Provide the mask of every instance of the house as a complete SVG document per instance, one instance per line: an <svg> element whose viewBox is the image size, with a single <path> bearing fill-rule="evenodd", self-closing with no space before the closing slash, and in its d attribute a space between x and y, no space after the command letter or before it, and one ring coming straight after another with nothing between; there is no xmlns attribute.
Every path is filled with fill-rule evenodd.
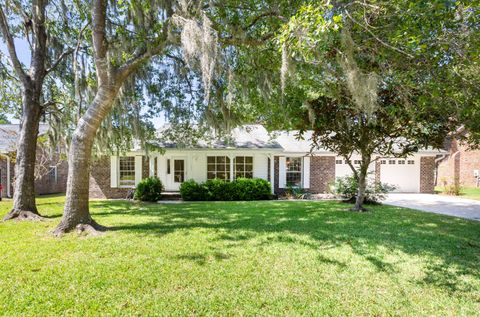
<svg viewBox="0 0 480 317"><path fill-rule="evenodd" d="M460 185L466 187L480 187L480 150L471 149L467 143L461 141L456 138L451 138L446 141L446 149L448 154L438 159L438 170L437 181L438 185L442 186L446 184L451 185L456 182Z"/></svg>
<svg viewBox="0 0 480 317"><path fill-rule="evenodd" d="M61 159L58 149L51 149L40 144L37 148L37 159L35 171L35 189L37 194L43 194L60 193L65 192L67 176L67 162ZM19 130L19 124L0 124L0 182L3 189L1 193L2 197L12 197L14 189L16 146ZM48 125L44 124L40 124L39 129L39 137L45 135L48 129Z"/></svg>
<svg viewBox="0 0 480 317"><path fill-rule="evenodd" d="M351 171L343 158L325 149L314 149L311 153L311 132L307 132L303 140L297 139L296 132L276 131L269 134L262 125L246 125L232 130L229 143L216 138L209 142L201 141L192 146L182 147L173 142L165 142L161 144L163 152L151 151L147 153L139 148L118 156L102 157L92 165L90 181L90 196L96 198L124 198L130 190L144 178L150 176L158 176L163 183L166 191L178 191L182 182L190 178L200 182L216 178L230 181L238 177L261 178L270 181L272 186L272 193L280 194L290 186L300 187L312 193L321 193L328 192L330 186L336 177L348 175ZM422 150L408 158L379 158L372 163L371 170L376 180L396 185L398 192L434 193L435 159L442 152L434 150ZM354 164L358 164L359 158L352 157Z"/></svg>

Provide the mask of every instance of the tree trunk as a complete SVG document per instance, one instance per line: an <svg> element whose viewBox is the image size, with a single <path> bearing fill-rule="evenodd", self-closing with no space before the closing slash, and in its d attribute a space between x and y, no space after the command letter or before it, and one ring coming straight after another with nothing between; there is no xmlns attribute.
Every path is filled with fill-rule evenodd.
<svg viewBox="0 0 480 317"><path fill-rule="evenodd" d="M363 170L363 168L362 167L358 175L358 190L356 199L354 207L351 209L354 211L366 211L366 210L363 206L363 205L365 198L365 193L367 184L366 175L367 177L367 172Z"/></svg>
<svg viewBox="0 0 480 317"><path fill-rule="evenodd" d="M101 123L112 107L115 97L118 92L118 87L100 88L88 110L81 118L73 135L68 157L68 173L66 199L63 216L61 221L54 231L54 235L59 236L76 228L80 231L96 232L106 230L106 228L96 223L92 218L89 211L89 184L90 168L92 148L96 133Z"/></svg>
<svg viewBox="0 0 480 317"><path fill-rule="evenodd" d="M15 170L14 204L12 209L4 218L4 220L16 219L29 220L38 220L43 218L40 216L36 207L35 194L35 168L36 160L37 140L39 129L39 122L42 114L37 95L30 86L23 89L22 96L23 109L22 118L17 146L17 150Z"/></svg>

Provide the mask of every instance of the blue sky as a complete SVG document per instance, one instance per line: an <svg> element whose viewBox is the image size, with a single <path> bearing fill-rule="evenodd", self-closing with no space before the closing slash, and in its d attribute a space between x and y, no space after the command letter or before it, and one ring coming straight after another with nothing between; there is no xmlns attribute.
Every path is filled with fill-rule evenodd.
<svg viewBox="0 0 480 317"><path fill-rule="evenodd" d="M19 60L25 65L30 65L31 58L30 53L30 49L27 41L20 39L15 39L16 50ZM152 117L152 121L157 128L165 124L166 120L165 121L165 116L163 112L160 112L157 117L153 118ZM8 52L5 44L0 40L0 51L1 51L8 56ZM12 115L7 115L12 123L18 123L19 121L11 116Z"/></svg>

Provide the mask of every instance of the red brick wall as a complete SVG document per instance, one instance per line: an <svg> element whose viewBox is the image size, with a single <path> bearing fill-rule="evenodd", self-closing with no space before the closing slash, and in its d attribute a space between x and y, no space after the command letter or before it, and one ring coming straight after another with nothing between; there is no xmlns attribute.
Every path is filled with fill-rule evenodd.
<svg viewBox="0 0 480 317"><path fill-rule="evenodd" d="M310 188L307 190L312 193L323 193L328 192L329 186L335 179L335 157L331 156L312 156L310 160ZM274 160L274 192L277 194L281 194L286 190L279 187L279 157L275 155Z"/></svg>
<svg viewBox="0 0 480 317"><path fill-rule="evenodd" d="M448 157L442 160L438 165L438 175L437 180L439 185L444 185L444 181L448 184L453 184L457 177L461 186L470 187L476 187L476 179L474 176L474 170L480 170L480 150L470 150L467 144L463 144L456 140L452 140L449 144L449 152Z"/></svg>
<svg viewBox="0 0 480 317"><path fill-rule="evenodd" d="M126 198L130 188L111 188L111 181L110 156L104 156L95 160L92 164L90 176L90 187L89 192L91 198L110 199L121 199ZM148 177L149 173L149 160L147 157L143 157L142 166L142 178Z"/></svg>
<svg viewBox="0 0 480 317"><path fill-rule="evenodd" d="M435 181L435 157L421 157L420 162L420 193L434 193Z"/></svg>
<svg viewBox="0 0 480 317"><path fill-rule="evenodd" d="M335 178L335 157L331 156L312 156L310 164L310 192L315 193L325 193L329 191L329 185L334 182Z"/></svg>
<svg viewBox="0 0 480 317"><path fill-rule="evenodd" d="M104 156L96 159L92 162L90 175L89 194L91 198L111 199L120 198L126 198L129 188L111 188L110 156Z"/></svg>
<svg viewBox="0 0 480 317"><path fill-rule="evenodd" d="M56 181L48 175L44 175L41 179L35 181L35 189L38 194L45 194L62 193L66 192L66 185L68 174L68 164L66 161L62 161L60 164L56 165L56 162L51 164L57 166L57 177Z"/></svg>

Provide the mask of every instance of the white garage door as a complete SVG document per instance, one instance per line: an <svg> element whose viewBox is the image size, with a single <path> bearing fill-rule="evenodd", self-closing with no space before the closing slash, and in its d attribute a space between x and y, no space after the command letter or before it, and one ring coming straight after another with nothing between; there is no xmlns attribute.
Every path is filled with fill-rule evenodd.
<svg viewBox="0 0 480 317"><path fill-rule="evenodd" d="M396 186L395 192L419 192L420 178L420 162L418 158L398 159L391 158L393 159L381 159L381 182L390 184Z"/></svg>

